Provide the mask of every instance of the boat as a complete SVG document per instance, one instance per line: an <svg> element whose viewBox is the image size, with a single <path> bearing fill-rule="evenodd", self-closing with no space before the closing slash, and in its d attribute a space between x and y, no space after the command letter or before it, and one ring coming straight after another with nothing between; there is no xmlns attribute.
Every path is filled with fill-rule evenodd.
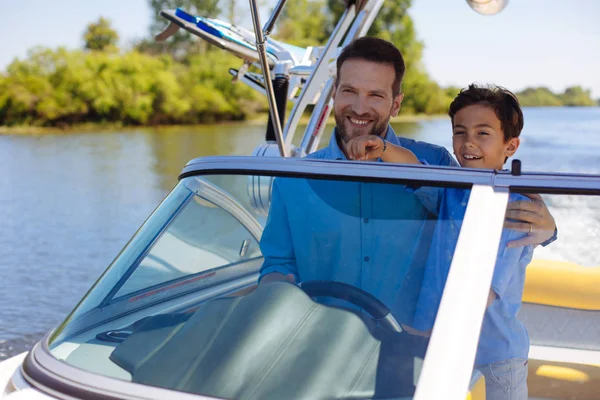
<svg viewBox="0 0 600 400"><path fill-rule="evenodd" d="M255 29L253 33L222 21L192 15L181 9L161 12L171 25L156 39L162 40L182 28L240 57L242 67L230 70L234 79L267 95L271 112L265 139L249 157L218 156L193 159L182 169L178 183L153 212L66 319L27 352L0 363L0 397L8 399L285 399L485 399L485 378L474 366L482 320L501 238L509 193L540 193L558 217L559 241L549 245L563 258L559 261L536 257L528 268L521 315L531 335L528 387L531 399L595 399L600 391L600 302L598 253L572 252L581 248L580 238L563 229L561 222L577 218L578 210L585 210L585 228L600 231L600 175L522 172L519 161L509 171L309 159L302 157L316 150L332 107L333 81L329 70L341 47L367 32L384 0L351 1L325 46L301 49L267 39L285 3L280 0L263 30L254 0L250 2ZM326 204L329 214L307 217L315 219L338 213L359 226L432 225L436 220L415 221L392 209L373 205L373 215L367 218L358 204L338 195L364 188L404 200L408 186L472 189L433 330L428 338L411 336L396 315L412 311L413 304L387 304L359 287L332 281L257 284L263 259L260 244L277 183L310 189L307 205ZM298 148L291 144L301 115L308 106L315 106ZM506 2L498 2L495 10L471 2L478 13L498 12ZM402 290L419 294L419 279L408 282ZM345 308L322 302L322 297L348 301ZM284 117L286 101L295 102L288 120ZM260 69L263 76L248 71L250 66ZM378 262L376 254L364 261ZM318 230L310 240L320 240Z"/></svg>

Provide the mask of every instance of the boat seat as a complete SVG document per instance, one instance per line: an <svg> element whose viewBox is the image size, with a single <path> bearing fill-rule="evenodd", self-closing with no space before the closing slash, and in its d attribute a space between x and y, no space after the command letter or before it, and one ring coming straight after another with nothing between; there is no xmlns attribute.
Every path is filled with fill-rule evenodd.
<svg viewBox="0 0 600 400"><path fill-rule="evenodd" d="M164 316L151 317L137 328L111 355L111 360L132 374L132 381L217 397L243 399L280 399L285 398L324 399L400 398L412 396L415 387L413 381L415 352L417 348L406 333L397 333L367 326L360 317L352 312L316 303L295 285L281 282L261 285L252 293L242 297L213 300L204 304L188 319Z"/></svg>

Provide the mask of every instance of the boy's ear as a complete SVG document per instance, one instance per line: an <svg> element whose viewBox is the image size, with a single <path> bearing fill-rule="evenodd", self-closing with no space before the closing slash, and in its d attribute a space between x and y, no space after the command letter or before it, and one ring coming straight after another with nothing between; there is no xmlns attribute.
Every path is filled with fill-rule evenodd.
<svg viewBox="0 0 600 400"><path fill-rule="evenodd" d="M518 148L520 144L520 139L518 138L512 138L506 143L505 152L506 157L510 157L514 155Z"/></svg>
<svg viewBox="0 0 600 400"><path fill-rule="evenodd" d="M393 101L392 108L390 113L392 117L396 117L398 114L400 109L401 103L404 97L404 93L399 93L394 99Z"/></svg>

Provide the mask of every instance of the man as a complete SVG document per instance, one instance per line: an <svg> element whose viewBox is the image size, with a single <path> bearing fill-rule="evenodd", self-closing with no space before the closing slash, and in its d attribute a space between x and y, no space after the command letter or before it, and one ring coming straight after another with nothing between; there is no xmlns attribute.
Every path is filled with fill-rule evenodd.
<svg viewBox="0 0 600 400"><path fill-rule="evenodd" d="M313 280L333 280L356 286L370 293L387 305L400 323L410 326L435 220L411 192L399 185L284 179L277 179L274 183L270 215L261 240L261 249L265 259L261 272L260 284L283 280L295 283ZM308 156L315 159L348 160L345 146L350 140L359 136L374 135L382 137L382 146L387 142L409 149L420 159L432 165L457 166L456 162L443 147L396 136L389 124L390 118L398 114L403 97L400 89L405 67L401 53L393 44L377 38L365 37L355 41L345 48L338 58L334 100L334 113L336 124L329 146ZM529 204L513 203L507 212L507 218L519 220L510 227L533 233L525 239L539 245L552 237L555 230L554 222L540 198L536 197Z"/></svg>

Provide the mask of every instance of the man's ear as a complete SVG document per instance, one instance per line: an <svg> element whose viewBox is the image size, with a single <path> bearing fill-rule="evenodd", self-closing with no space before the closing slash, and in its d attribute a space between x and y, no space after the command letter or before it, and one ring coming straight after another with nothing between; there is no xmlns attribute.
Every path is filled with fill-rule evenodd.
<svg viewBox="0 0 600 400"><path fill-rule="evenodd" d="M396 117L398 115L404 95L403 93L399 93L394 99L393 102L390 114L391 114L392 117Z"/></svg>
<svg viewBox="0 0 600 400"><path fill-rule="evenodd" d="M511 138L506 144L505 153L506 157L510 157L514 155L518 148L520 144L520 139L518 138Z"/></svg>

